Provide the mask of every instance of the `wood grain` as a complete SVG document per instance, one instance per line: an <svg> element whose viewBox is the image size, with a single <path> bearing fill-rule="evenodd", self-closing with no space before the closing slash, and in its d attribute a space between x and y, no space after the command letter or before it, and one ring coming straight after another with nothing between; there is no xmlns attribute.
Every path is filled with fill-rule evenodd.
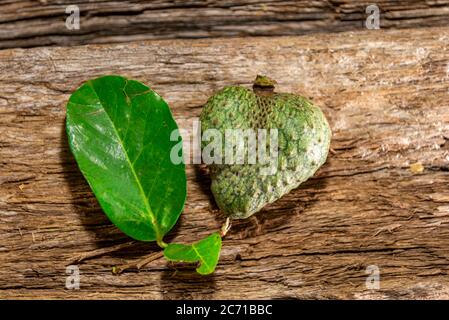
<svg viewBox="0 0 449 320"><path fill-rule="evenodd" d="M327 0L323 1L307 0L296 1L276 0L225 0L176 1L160 0L153 1L133 0L120 1L98 0L81 1L77 0L3 0L0 4L0 48L29 47L48 45L75 45L91 43L108 43L147 39L188 38L297 35L320 32L333 32L365 29L366 7L374 3L380 8L381 28L411 28L435 26L447 26L449 15L449 0L380 0L374 1L346 0ZM79 31L66 29L65 21L68 16L65 12L67 5L78 5L81 15Z"/></svg>
<svg viewBox="0 0 449 320"><path fill-rule="evenodd" d="M425 28L406 31L370 31L296 37L131 42L126 44L2 50L0 55L0 298L165 298L343 298L449 298L449 71L449 28ZM266 74L278 80L278 91L299 93L312 98L325 111L333 131L332 146L333 152L315 177L248 220L235 222L224 242L220 262L214 276L202 277L185 267L176 270L160 258L141 270L131 269L118 276L111 273L112 266L134 261L153 253L157 246L147 243L133 243L107 221L68 150L64 129L65 105L71 92L89 78L113 72L148 83L168 101L180 126L185 127L198 115L208 96L225 85L249 85L257 73ZM183 216L168 240L191 242L219 228L225 219L218 213L210 192L208 172L200 165L189 165L188 170L188 198ZM65 290L66 264L79 255L97 249L104 251L104 255L80 262L81 290ZM366 267L376 265L380 271L380 290L366 289ZM413 163L421 163L424 169L421 173L409 170Z"/></svg>

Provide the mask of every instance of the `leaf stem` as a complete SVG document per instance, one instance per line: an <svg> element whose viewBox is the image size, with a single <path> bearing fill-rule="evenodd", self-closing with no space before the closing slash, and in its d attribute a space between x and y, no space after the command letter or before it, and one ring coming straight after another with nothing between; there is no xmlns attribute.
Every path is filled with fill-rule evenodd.
<svg viewBox="0 0 449 320"><path fill-rule="evenodd" d="M157 243L159 246L160 247L163 249L167 247L169 245L162 240L163 239L159 239L158 238Z"/></svg>

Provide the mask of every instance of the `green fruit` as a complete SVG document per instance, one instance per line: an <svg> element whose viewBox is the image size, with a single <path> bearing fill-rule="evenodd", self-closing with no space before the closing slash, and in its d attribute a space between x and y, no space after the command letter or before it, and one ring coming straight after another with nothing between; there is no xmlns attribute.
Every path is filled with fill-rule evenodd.
<svg viewBox="0 0 449 320"><path fill-rule="evenodd" d="M243 164L225 162L208 165L211 173L212 182L211 187L212 192L220 209L228 216L238 219L246 218L262 209L266 204L271 203L292 190L311 177L326 160L328 153L331 137L331 129L322 111L305 98L301 96L287 93L274 93L274 87L275 81L263 76L257 76L252 90L238 86L225 87L210 98L204 107L200 117L202 134L211 129L216 129L220 133L224 146L220 151L223 158L226 152L224 148L227 143L225 131L229 129L253 129L256 134L258 129L277 130L277 157L273 158L271 163L274 174L262 174L262 169L267 167L267 163L260 163L259 158L255 164L250 162L246 156ZM268 153L275 140L267 139L266 152ZM205 148L210 142L202 140L203 156ZM250 146L245 140L244 145L245 156ZM261 139L257 138L258 144Z"/></svg>

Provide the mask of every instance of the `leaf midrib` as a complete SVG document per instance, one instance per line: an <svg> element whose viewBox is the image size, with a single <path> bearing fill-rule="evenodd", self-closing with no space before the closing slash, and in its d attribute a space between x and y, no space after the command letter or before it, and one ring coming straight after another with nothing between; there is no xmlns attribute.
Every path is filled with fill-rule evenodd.
<svg viewBox="0 0 449 320"><path fill-rule="evenodd" d="M200 262L205 265L208 269L211 269L210 265L206 262L206 260L199 252L195 246L195 244L192 244L192 248L199 258Z"/></svg>
<svg viewBox="0 0 449 320"><path fill-rule="evenodd" d="M140 194L142 198L146 209L148 213L153 224L156 235L157 241L162 240L156 218L145 195L145 193L139 179L129 158L129 156L123 142L111 117L104 106L101 100L92 83L92 81L88 81L87 83L91 89L92 89L101 105L118 139L120 145L123 150L126 157L126 160L138 186ZM127 84L127 80L125 80L125 84L122 90L126 96L125 90Z"/></svg>

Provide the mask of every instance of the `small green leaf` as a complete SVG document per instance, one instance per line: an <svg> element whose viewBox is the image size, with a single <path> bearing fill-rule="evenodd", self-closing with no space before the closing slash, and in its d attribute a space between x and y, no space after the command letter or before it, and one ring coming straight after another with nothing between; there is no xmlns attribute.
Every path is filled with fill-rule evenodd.
<svg viewBox="0 0 449 320"><path fill-rule="evenodd" d="M117 76L104 76L87 82L72 94L67 105L66 127L69 144L80 169L109 219L127 235L137 240L150 241L156 240L161 244L163 236L175 225L183 209L186 197L186 176L184 163L175 164L170 157L171 149L177 144L182 158L182 142L179 136L177 141L170 141L172 132L178 129L167 104L159 95L140 82Z"/></svg>
<svg viewBox="0 0 449 320"><path fill-rule="evenodd" d="M194 263L199 262L200 264L196 270L199 274L206 275L214 272L216 266L218 261L221 248L221 237L219 233L212 233L210 236L191 245L178 244L174 243L168 245L164 250L164 255L168 261Z"/></svg>

